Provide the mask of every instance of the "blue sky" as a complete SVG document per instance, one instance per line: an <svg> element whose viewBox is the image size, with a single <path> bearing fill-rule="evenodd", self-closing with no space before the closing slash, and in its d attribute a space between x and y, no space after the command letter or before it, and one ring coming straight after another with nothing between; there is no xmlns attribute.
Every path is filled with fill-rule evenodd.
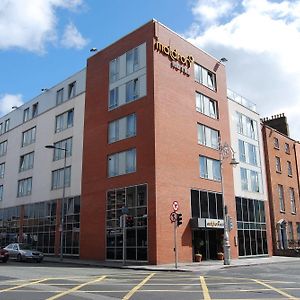
<svg viewBox="0 0 300 300"><path fill-rule="evenodd" d="M229 87L257 104L258 111L262 117L285 113L290 124L292 138L300 140L300 61L298 57L300 52L300 0L287 1L275 0L155 0L148 1L138 0L125 1L121 0L0 0L0 114L8 113L13 105L18 105L31 99L41 92L41 88L50 87L83 68L90 54L89 49L93 47L100 49L154 18L181 34L191 42L218 58L225 56L228 60L226 65Z"/></svg>

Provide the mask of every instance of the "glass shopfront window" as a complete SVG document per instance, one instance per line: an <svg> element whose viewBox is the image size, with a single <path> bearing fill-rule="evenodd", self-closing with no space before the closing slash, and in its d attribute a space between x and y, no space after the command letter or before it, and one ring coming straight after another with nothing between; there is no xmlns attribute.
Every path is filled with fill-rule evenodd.
<svg viewBox="0 0 300 300"><path fill-rule="evenodd" d="M107 259L115 260L119 260L123 259L123 234L120 220L122 215L122 207L128 207L128 217L132 218L131 224L126 224L126 260L144 261L148 260L147 250L148 246L147 227L147 184L139 185L107 191L107 198L106 221L106 255Z"/></svg>
<svg viewBox="0 0 300 300"><path fill-rule="evenodd" d="M249 256L264 255L268 254L266 231L265 211L264 206L264 201L259 200L236 197L237 226L238 228L238 236L239 256Z"/></svg>
<svg viewBox="0 0 300 300"><path fill-rule="evenodd" d="M3 247L7 246L10 243L18 242L20 237L19 238L20 220L20 207L10 207L12 208L8 208L2 209L0 211L0 246Z"/></svg>

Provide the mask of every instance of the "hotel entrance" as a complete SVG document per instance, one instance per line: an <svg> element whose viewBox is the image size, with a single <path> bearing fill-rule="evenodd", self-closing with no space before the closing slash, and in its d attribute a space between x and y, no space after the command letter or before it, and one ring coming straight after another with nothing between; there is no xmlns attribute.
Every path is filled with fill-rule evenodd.
<svg viewBox="0 0 300 300"><path fill-rule="evenodd" d="M217 259L217 253L222 252L223 252L223 229L218 229L202 228L204 229L193 230L193 253L195 254L199 253L202 254L202 259L205 260L213 260Z"/></svg>

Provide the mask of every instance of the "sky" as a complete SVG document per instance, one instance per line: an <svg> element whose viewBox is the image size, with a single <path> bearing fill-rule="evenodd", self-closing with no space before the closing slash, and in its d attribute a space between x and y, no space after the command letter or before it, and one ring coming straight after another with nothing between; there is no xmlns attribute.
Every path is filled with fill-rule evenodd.
<svg viewBox="0 0 300 300"><path fill-rule="evenodd" d="M216 58L226 57L227 83L228 87L257 105L257 112L264 117L285 113L289 124L291 139L300 140L300 0L140 0L0 0L0 116L11 111L12 106L18 106L40 94L42 88L49 88L85 67L87 58L91 55L89 50L94 47L100 50L154 18Z"/></svg>

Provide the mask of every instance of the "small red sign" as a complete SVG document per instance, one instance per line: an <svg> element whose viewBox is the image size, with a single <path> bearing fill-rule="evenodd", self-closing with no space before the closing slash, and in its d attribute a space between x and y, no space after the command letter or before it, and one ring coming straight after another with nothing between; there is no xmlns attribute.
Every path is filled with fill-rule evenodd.
<svg viewBox="0 0 300 300"><path fill-rule="evenodd" d="M174 211L177 211L179 209L179 205L177 201L174 201L172 205Z"/></svg>

